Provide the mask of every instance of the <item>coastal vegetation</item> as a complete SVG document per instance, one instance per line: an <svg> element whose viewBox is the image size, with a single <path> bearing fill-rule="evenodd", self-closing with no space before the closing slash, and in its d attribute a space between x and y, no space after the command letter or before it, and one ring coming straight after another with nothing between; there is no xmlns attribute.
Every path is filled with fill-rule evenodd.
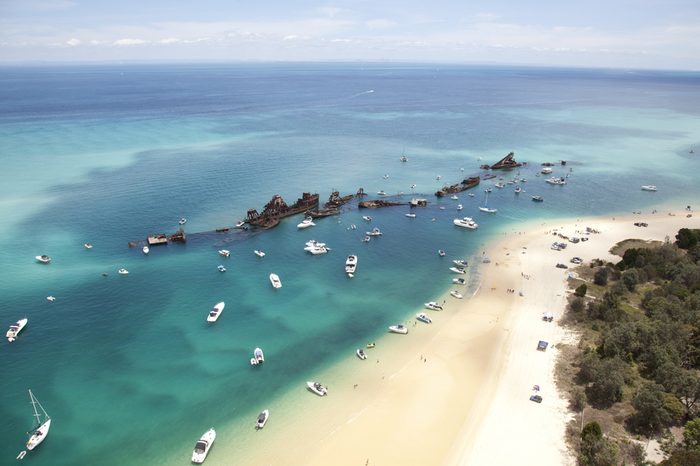
<svg viewBox="0 0 700 466"><path fill-rule="evenodd" d="M563 347L558 367L558 381L570 396L570 407L577 413L569 428L568 437L577 454L579 464L588 466L629 464L640 465L649 464L644 449L651 439L659 440L665 455L664 465L700 465L700 269L700 230L680 229L673 243L669 238L664 242L624 241L610 251L622 258L617 264L596 259L577 270L578 276L571 281L572 290L566 321L581 337L577 347Z"/></svg>

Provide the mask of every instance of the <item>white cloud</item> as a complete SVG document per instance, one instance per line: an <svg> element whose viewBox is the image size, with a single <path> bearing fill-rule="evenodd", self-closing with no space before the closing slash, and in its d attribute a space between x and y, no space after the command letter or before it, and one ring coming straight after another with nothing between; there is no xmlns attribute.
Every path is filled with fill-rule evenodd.
<svg viewBox="0 0 700 466"><path fill-rule="evenodd" d="M167 38L165 39L161 39L158 43L167 45L170 44L174 44L182 42L180 39L174 38Z"/></svg>
<svg viewBox="0 0 700 466"><path fill-rule="evenodd" d="M371 20L365 21L365 26L369 29L375 30L388 29L396 26L397 24L393 21L382 19L375 19Z"/></svg>
<svg viewBox="0 0 700 466"><path fill-rule="evenodd" d="M76 38L72 38L67 41L66 42L67 45L73 47L80 45L82 42L82 41Z"/></svg>
<svg viewBox="0 0 700 466"><path fill-rule="evenodd" d="M148 43L147 41L141 39L125 38L124 39L120 39L113 42L112 45L117 46L133 46L142 45Z"/></svg>

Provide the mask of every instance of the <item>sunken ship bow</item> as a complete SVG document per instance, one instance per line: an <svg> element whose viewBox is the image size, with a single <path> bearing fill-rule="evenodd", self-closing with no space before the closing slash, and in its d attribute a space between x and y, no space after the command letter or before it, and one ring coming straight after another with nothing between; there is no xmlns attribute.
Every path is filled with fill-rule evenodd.
<svg viewBox="0 0 700 466"><path fill-rule="evenodd" d="M457 193L476 186L480 183L480 176L474 176L465 179L461 182L450 186L445 186L436 192L435 195L438 197L442 197L448 194L452 194Z"/></svg>
<svg viewBox="0 0 700 466"><path fill-rule="evenodd" d="M292 205L287 205L281 196L276 194L265 206L262 212L258 212L255 208L247 211L246 223L253 226L267 229L278 225L281 219L293 215L318 208L319 202L319 195L306 192Z"/></svg>
<svg viewBox="0 0 700 466"><path fill-rule="evenodd" d="M503 169L516 168L522 166L523 164L516 161L514 158L515 155L514 152L510 152L503 158L494 164L492 165L484 164L479 168L486 169Z"/></svg>

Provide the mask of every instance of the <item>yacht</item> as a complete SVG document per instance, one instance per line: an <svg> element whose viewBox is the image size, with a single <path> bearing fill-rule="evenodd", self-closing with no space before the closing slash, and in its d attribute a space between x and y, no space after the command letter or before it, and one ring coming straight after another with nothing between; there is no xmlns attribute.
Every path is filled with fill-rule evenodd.
<svg viewBox="0 0 700 466"><path fill-rule="evenodd" d="M184 225L187 221L187 219L183 217L179 220L178 224L179 223L180 225Z"/></svg>
<svg viewBox="0 0 700 466"><path fill-rule="evenodd" d="M222 265L218 265L217 268L219 271L220 272L226 272L226 268Z"/></svg>
<svg viewBox="0 0 700 466"><path fill-rule="evenodd" d="M24 318L19 320L15 323L11 325L6 333L6 336L9 342L15 341L17 336L22 330L28 322L28 318Z"/></svg>
<svg viewBox="0 0 700 466"><path fill-rule="evenodd" d="M277 289L282 287L282 284L280 279L278 275L274 273L269 274L269 279L273 287Z"/></svg>
<svg viewBox="0 0 700 466"><path fill-rule="evenodd" d="M349 277L353 277L356 269L358 259L356 255L349 255L346 260L345 267L345 271L348 275Z"/></svg>
<svg viewBox="0 0 700 466"><path fill-rule="evenodd" d="M308 250L315 247L326 247L326 243L319 242L313 239L306 242L304 250Z"/></svg>
<svg viewBox="0 0 700 466"><path fill-rule="evenodd" d="M442 311L443 309L443 307L439 304L436 302L430 301L432 302L424 303L424 306L428 309L438 311Z"/></svg>
<svg viewBox="0 0 700 466"><path fill-rule="evenodd" d="M463 295L457 291L456 290L452 290L451 292L450 290L450 295L454 297L454 298L461 299L463 298Z"/></svg>
<svg viewBox="0 0 700 466"><path fill-rule="evenodd" d="M416 218L416 214L412 213L406 213L405 216L411 218Z"/></svg>
<svg viewBox="0 0 700 466"><path fill-rule="evenodd" d="M222 311L224 310L225 304L224 302L219 302L211 309L207 317L207 322L216 322L218 319Z"/></svg>
<svg viewBox="0 0 700 466"><path fill-rule="evenodd" d="M459 267L450 267L449 271L450 270L455 273L461 274L465 274L466 272L463 268Z"/></svg>
<svg viewBox="0 0 700 466"><path fill-rule="evenodd" d="M51 258L47 255L38 255L40 256L35 256L35 259L39 262L47 264L51 262Z"/></svg>
<svg viewBox="0 0 700 466"><path fill-rule="evenodd" d="M218 251L218 254L224 257L229 257L230 255L230 251L225 249L223 249Z"/></svg>
<svg viewBox="0 0 700 466"><path fill-rule="evenodd" d="M251 365L259 365L263 363L264 363L265 359L264 358L264 354L261 348L257 348L256 347L253 353L253 356L250 361Z"/></svg>
<svg viewBox="0 0 700 466"><path fill-rule="evenodd" d="M505 187L505 184L503 182L499 182L494 184L495 187L501 189Z"/></svg>
<svg viewBox="0 0 700 466"><path fill-rule="evenodd" d="M48 295L46 299L51 302L55 301L56 299L56 297L51 295L49 297Z"/></svg>
<svg viewBox="0 0 700 466"><path fill-rule="evenodd" d="M196 444L193 452L191 462L197 464L202 464L205 460L212 445L215 440L216 436L216 432L212 427L206 432L204 433Z"/></svg>
<svg viewBox="0 0 700 466"><path fill-rule="evenodd" d="M359 359L363 360L367 359L367 356L362 348L356 350L356 354Z"/></svg>
<svg viewBox="0 0 700 466"><path fill-rule="evenodd" d="M377 192L377 195L384 196L386 196L386 192L382 190L381 190Z"/></svg>
<svg viewBox="0 0 700 466"><path fill-rule="evenodd" d="M516 186L516 188L514 190L515 194L518 194L522 192L522 188L520 186Z"/></svg>
<svg viewBox="0 0 700 466"><path fill-rule="evenodd" d="M458 266L463 267L467 267L469 262L463 259L456 259L458 260L453 260L453 263Z"/></svg>
<svg viewBox="0 0 700 466"><path fill-rule="evenodd" d="M553 170L551 167L543 167L541 170L540 174L552 174Z"/></svg>
<svg viewBox="0 0 700 466"><path fill-rule="evenodd" d="M432 319L426 314L422 312L417 314L416 315L416 319L423 322L428 324L432 323Z"/></svg>
<svg viewBox="0 0 700 466"><path fill-rule="evenodd" d="M308 246L303 249L313 255L326 254L329 250L327 247L323 246Z"/></svg>
<svg viewBox="0 0 700 466"><path fill-rule="evenodd" d="M314 223L312 218L308 217L307 217L300 223L297 226L298 229L305 229L316 225Z"/></svg>
<svg viewBox="0 0 700 466"><path fill-rule="evenodd" d="M372 221L372 217L368 216L362 216L362 219L368 222Z"/></svg>
<svg viewBox="0 0 700 466"><path fill-rule="evenodd" d="M490 208L486 207L479 207L479 210L486 213L496 213L497 211L497 209Z"/></svg>
<svg viewBox="0 0 700 466"><path fill-rule="evenodd" d="M465 285L466 284L466 280L464 278L461 277L452 279L453 284L461 285Z"/></svg>
<svg viewBox="0 0 700 466"><path fill-rule="evenodd" d="M254 254L259 257L261 257L261 258L265 256L265 253L263 251L259 250L254 250Z"/></svg>
<svg viewBox="0 0 700 466"><path fill-rule="evenodd" d="M544 200L542 196L536 195L532 195L531 197L532 201L537 202L543 202Z"/></svg>
<svg viewBox="0 0 700 466"><path fill-rule="evenodd" d="M446 254L444 250L438 250L438 254L440 257L444 257Z"/></svg>
<svg viewBox="0 0 700 466"><path fill-rule="evenodd" d="M398 325L393 325L388 327L389 331L393 333L403 334L407 334L408 332L408 328L401 324L396 324Z"/></svg>
<svg viewBox="0 0 700 466"><path fill-rule="evenodd" d="M650 191L654 192L657 191L657 187L654 185L644 185L640 188L644 191Z"/></svg>
<svg viewBox="0 0 700 466"><path fill-rule="evenodd" d="M265 409L258 416L256 422L256 429L262 429L265 425L268 420L269 416L269 410Z"/></svg>
<svg viewBox="0 0 700 466"><path fill-rule="evenodd" d="M379 228L375 227L370 232L366 232L366 235L371 236L381 236L382 234L381 230Z"/></svg>
<svg viewBox="0 0 700 466"><path fill-rule="evenodd" d="M308 389L312 391L314 393L320 396L323 396L327 394L327 388L325 387L320 383L319 382L307 381L307 385Z"/></svg>
<svg viewBox="0 0 700 466"><path fill-rule="evenodd" d="M457 206L457 210L459 211L463 210L463 208L462 204L458 204Z"/></svg>
<svg viewBox="0 0 700 466"><path fill-rule="evenodd" d="M84 243L84 247L87 249L92 249L93 247L94 246L90 243Z"/></svg>
<svg viewBox="0 0 700 466"><path fill-rule="evenodd" d="M477 229L478 225L472 218L468 217L464 217L463 219L454 219L453 222L455 226L471 229Z"/></svg>
<svg viewBox="0 0 700 466"><path fill-rule="evenodd" d="M120 268L119 270L118 268L118 273L122 275L128 275L129 273L129 271L128 270L124 268Z"/></svg>
<svg viewBox="0 0 700 466"><path fill-rule="evenodd" d="M565 185L566 183L565 178L559 177L552 177L546 180L544 180L548 183L554 185Z"/></svg>
<svg viewBox="0 0 700 466"><path fill-rule="evenodd" d="M31 434L26 444L27 450L32 450L38 446L47 436L51 425L51 419L38 400L33 394L31 390L29 390L30 400L32 404L34 412L34 417L36 417L37 423L36 427L31 432ZM43 415L42 417L37 409L37 404Z"/></svg>
<svg viewBox="0 0 700 466"><path fill-rule="evenodd" d="M142 249L143 254L145 255L149 254L150 250L148 246L144 246Z"/></svg>
<svg viewBox="0 0 700 466"><path fill-rule="evenodd" d="M454 194L449 198L452 200L457 200L459 199L457 195L455 194Z"/></svg>

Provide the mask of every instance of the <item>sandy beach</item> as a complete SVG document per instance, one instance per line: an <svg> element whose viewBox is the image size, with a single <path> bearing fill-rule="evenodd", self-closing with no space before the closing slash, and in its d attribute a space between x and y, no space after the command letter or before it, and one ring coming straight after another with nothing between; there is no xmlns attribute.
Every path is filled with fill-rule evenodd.
<svg viewBox="0 0 700 466"><path fill-rule="evenodd" d="M296 414L287 419L277 419L265 433L265 449L242 459L245 464L304 465L495 465L512 464L563 465L575 463L564 445L565 426L569 418L566 401L556 390L553 375L558 343L575 339L556 323L565 309L568 270L554 267L558 262L571 266L570 259L576 255L587 261L597 258L614 260L608 251L615 243L628 238L651 240L672 239L681 227L700 228L700 216L687 217L688 212L660 210L656 213L650 211L613 218L586 218L532 223L507 232L485 249L491 263L479 264L480 284L474 294L459 301L448 294L438 299L446 302L444 311L427 311L434 321L429 325L407 319L408 335L389 335L377 341L377 347L367 350L368 360L361 361L352 355L316 378L329 386L329 394L324 399L307 392L295 402ZM560 251L549 248L559 234L589 238ZM540 385L541 404L528 401L534 384ZM447 271L452 262L445 260L445 281L458 276ZM554 322L544 322L541 315L546 311L554 313ZM539 339L549 342L546 352L536 350ZM648 227L634 227L633 222L648 222ZM587 226L599 233L583 234Z"/></svg>

